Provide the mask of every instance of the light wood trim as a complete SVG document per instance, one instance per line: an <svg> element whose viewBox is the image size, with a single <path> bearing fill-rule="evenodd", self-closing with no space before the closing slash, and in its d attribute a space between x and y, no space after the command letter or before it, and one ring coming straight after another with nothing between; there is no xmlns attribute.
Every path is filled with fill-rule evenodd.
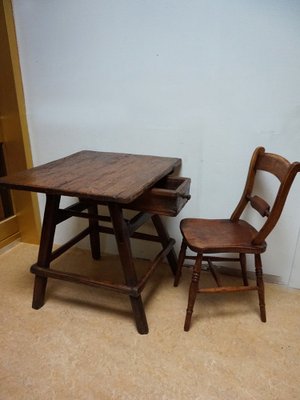
<svg viewBox="0 0 300 400"><path fill-rule="evenodd" d="M16 234L19 232L18 221L17 223L17 218L16 216L12 216L0 222L0 243L8 237Z"/></svg>
<svg viewBox="0 0 300 400"><path fill-rule="evenodd" d="M19 230L16 216L12 216L3 221L0 222L0 241L5 239L5 238L14 234L18 232Z"/></svg>
<svg viewBox="0 0 300 400"><path fill-rule="evenodd" d="M11 0L3 0L5 18L6 22L10 52L11 61L14 78L15 87L16 91L16 98L18 106L20 124L26 161L27 169L33 166L32 156L30 142L28 128L26 116L26 112L21 72L19 59L17 41L14 20Z"/></svg>
<svg viewBox="0 0 300 400"><path fill-rule="evenodd" d="M19 239L20 239L20 233L18 232L8 237L0 242L0 249L4 248L5 247Z"/></svg>
<svg viewBox="0 0 300 400"><path fill-rule="evenodd" d="M6 160L8 173L32 167L32 159L28 129L26 118L26 114L24 97L18 51L11 0L1 0L0 7L1 19L0 28L5 39L3 45L4 50L2 68L5 68L5 80L0 82L3 87L2 93L5 98L1 100L1 106L4 107L2 118L2 126L3 140L5 147ZM36 194L32 194L27 192L13 191L12 194L15 211L17 215L21 238L22 241L30 243L39 243L40 229L41 224L37 198Z"/></svg>

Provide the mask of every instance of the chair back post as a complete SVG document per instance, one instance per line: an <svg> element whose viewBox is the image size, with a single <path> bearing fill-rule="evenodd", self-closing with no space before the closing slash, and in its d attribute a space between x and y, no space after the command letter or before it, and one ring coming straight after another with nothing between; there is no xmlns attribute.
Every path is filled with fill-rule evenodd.
<svg viewBox="0 0 300 400"><path fill-rule="evenodd" d="M280 217L288 195L293 182L298 172L300 172L300 162L293 162L289 167L287 172L285 176L282 180L275 200L272 208L267 220L251 243L255 244L253 245L258 245L264 242L264 241L274 228L278 221Z"/></svg>
<svg viewBox="0 0 300 400"><path fill-rule="evenodd" d="M252 155L247 178L244 190L240 200L236 208L229 219L233 222L237 222L240 218L249 201L254 208L263 216L267 216L267 220L254 238L252 243L255 245L259 245L263 243L266 238L274 228L281 214L288 195L289 191L297 173L300 171L300 162L289 163L289 161L279 155L270 153L265 153L264 147L257 147ZM255 180L257 170L264 170L279 178L280 184L273 206L270 212L268 210L268 204L262 199L256 196L252 197L252 192Z"/></svg>

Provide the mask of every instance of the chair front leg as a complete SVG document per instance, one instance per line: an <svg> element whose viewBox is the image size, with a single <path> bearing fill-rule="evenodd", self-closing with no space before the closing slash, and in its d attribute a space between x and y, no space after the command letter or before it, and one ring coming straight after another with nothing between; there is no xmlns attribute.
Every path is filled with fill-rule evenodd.
<svg viewBox="0 0 300 400"><path fill-rule="evenodd" d="M174 282L174 286L176 287L178 286L182 271L182 269L186 253L187 245L185 241L183 239L179 255L178 261L178 265L176 274Z"/></svg>
<svg viewBox="0 0 300 400"><path fill-rule="evenodd" d="M263 274L262 267L261 258L260 254L255 254L255 264L256 276L258 291L259 302L260 310L261 321L266 323L266 317L265 300L264 289Z"/></svg>
<svg viewBox="0 0 300 400"><path fill-rule="evenodd" d="M184 328L185 331L189 331L190 328L191 318L193 311L194 305L198 291L201 268L203 255L200 253L198 253L196 259L195 266L194 264L192 278L190 286L189 293L188 305L186 313L186 317L185 321Z"/></svg>

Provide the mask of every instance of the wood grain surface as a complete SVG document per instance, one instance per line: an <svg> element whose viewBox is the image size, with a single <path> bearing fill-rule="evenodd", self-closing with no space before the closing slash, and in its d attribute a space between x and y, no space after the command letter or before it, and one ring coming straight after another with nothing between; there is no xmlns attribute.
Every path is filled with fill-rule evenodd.
<svg viewBox="0 0 300 400"><path fill-rule="evenodd" d="M181 159L176 158L118 153L102 152L84 150L52 162L30 169L5 177L0 177L0 186L14 189L86 198L104 201L111 201L119 203L129 203L155 184L159 180L170 173L177 167L181 165Z"/></svg>

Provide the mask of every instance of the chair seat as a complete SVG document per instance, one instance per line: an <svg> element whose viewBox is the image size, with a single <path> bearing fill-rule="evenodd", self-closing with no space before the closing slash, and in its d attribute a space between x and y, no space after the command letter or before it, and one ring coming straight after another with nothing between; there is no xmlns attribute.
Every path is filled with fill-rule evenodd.
<svg viewBox="0 0 300 400"><path fill-rule="evenodd" d="M229 252L250 253L256 253L256 254L264 252L266 248L266 242L264 242L260 245L253 245L252 240L257 233L256 229L244 220L239 220L235 223L228 219L208 219L188 218L182 220L180 226L182 234L190 249L196 252L207 253L215 253L220 252L225 253Z"/></svg>

